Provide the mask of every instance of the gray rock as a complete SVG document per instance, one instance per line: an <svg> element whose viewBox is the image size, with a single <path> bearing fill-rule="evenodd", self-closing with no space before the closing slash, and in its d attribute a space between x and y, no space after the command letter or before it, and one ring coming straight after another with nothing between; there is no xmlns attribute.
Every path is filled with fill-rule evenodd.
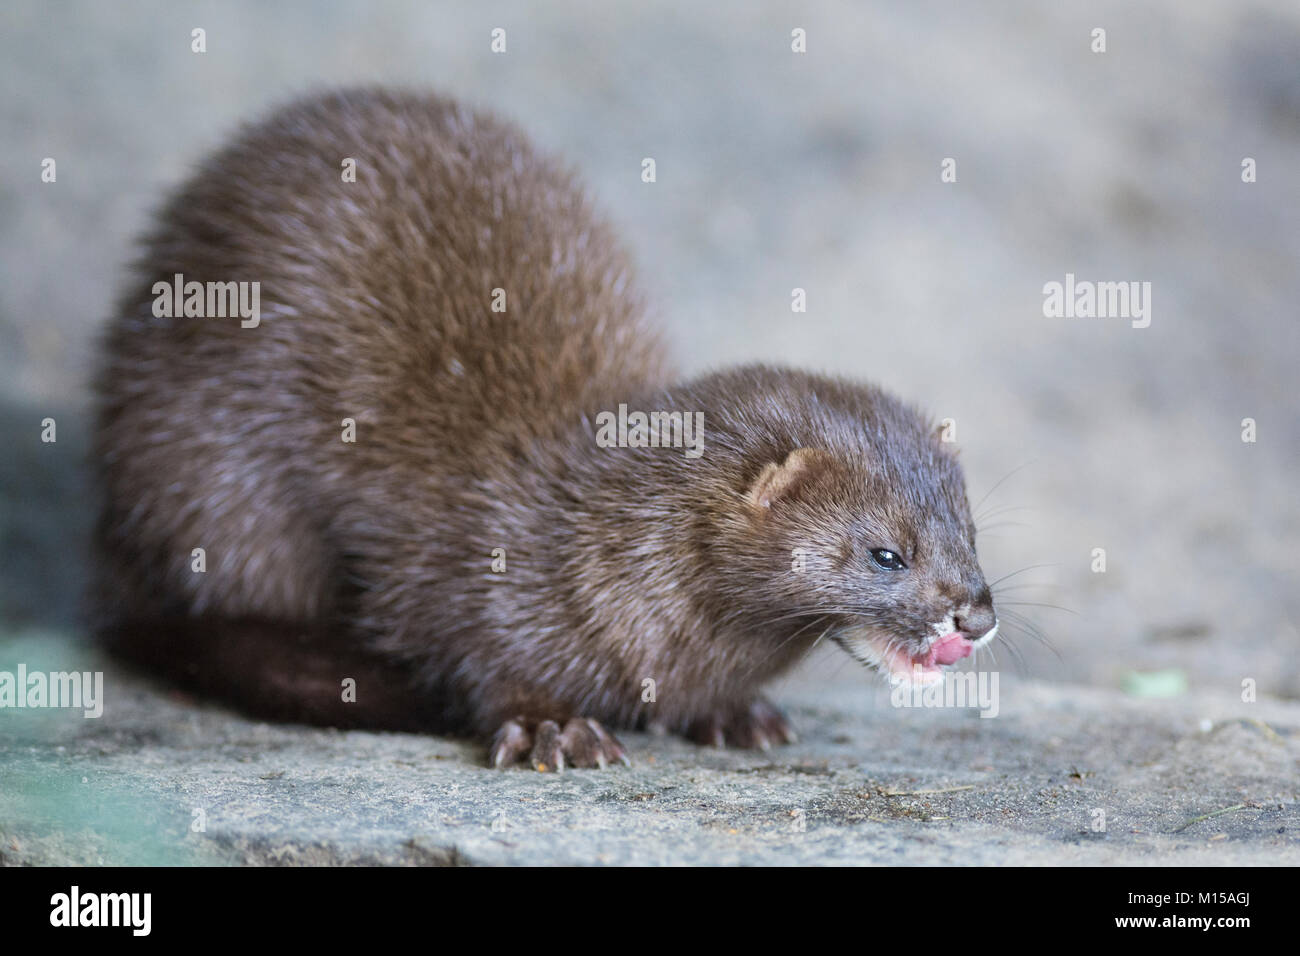
<svg viewBox="0 0 1300 956"><path fill-rule="evenodd" d="M816 662L778 693L802 735L799 743L764 753L703 748L669 737L625 733L634 766L540 774L530 768L487 769L482 745L437 737L271 726L183 699L124 674L80 648L46 639L0 645L0 663L55 653L64 667L107 667L105 715L97 720L66 712L0 711L0 860L9 865L187 863L278 865L704 864L1300 864L1300 705L1211 699L1135 700L1110 690L1007 679L1000 685L999 714L988 720L969 709L894 708L877 677L853 669L833 677L833 658Z"/></svg>

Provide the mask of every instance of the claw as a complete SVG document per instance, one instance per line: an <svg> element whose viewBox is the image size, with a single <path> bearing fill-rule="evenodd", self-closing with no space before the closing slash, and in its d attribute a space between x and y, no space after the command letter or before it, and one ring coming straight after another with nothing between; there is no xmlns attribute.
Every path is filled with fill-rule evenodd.
<svg viewBox="0 0 1300 956"><path fill-rule="evenodd" d="M757 698L746 708L724 711L702 718L689 726L686 735L700 744L723 748L728 745L769 751L776 743L794 743L798 738L784 716L779 710L762 698Z"/></svg>
<svg viewBox="0 0 1300 956"><path fill-rule="evenodd" d="M526 729L522 717L505 722L494 736L489 753L489 762L495 768L500 769L519 760L531 747L531 736Z"/></svg>
<svg viewBox="0 0 1300 956"><path fill-rule="evenodd" d="M563 742L559 725L555 721L547 720L539 723L534 733L534 745L529 758L535 770L542 772L553 770L561 773L564 769Z"/></svg>
<svg viewBox="0 0 1300 956"><path fill-rule="evenodd" d="M489 752L489 765L500 769L525 759L539 772L562 772L567 766L604 769L617 760L628 766L632 766L621 744L595 720L587 718L571 718L562 726L555 720L531 720L520 716L505 722L494 736Z"/></svg>

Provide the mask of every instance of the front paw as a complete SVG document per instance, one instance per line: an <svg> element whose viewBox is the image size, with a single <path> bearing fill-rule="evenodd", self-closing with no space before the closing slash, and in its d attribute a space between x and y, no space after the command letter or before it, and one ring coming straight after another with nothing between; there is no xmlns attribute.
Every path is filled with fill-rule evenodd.
<svg viewBox="0 0 1300 956"><path fill-rule="evenodd" d="M520 716L505 722L495 734L489 752L489 762L492 767L502 768L526 758L537 771L562 771L567 766L584 768L597 767L603 769L616 760L631 766L622 744L598 722L592 719L575 717L566 722L562 728L555 720L534 720Z"/></svg>
<svg viewBox="0 0 1300 956"><path fill-rule="evenodd" d="M797 736L784 714L763 698L756 698L749 706L738 709L720 711L695 721L688 728L685 735L697 743L719 747L730 746L768 751L775 744L792 743L797 740Z"/></svg>

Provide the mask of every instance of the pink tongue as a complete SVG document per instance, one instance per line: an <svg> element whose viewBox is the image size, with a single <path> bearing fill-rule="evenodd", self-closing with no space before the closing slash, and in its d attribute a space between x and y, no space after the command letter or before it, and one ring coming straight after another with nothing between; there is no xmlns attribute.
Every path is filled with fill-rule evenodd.
<svg viewBox="0 0 1300 956"><path fill-rule="evenodd" d="M953 632L940 639L931 649L935 662L941 665L949 665L971 654L972 644L958 632Z"/></svg>

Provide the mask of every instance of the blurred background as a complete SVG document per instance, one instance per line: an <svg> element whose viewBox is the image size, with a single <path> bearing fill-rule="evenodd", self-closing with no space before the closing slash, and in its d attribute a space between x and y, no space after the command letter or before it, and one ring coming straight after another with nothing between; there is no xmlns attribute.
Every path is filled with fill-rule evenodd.
<svg viewBox="0 0 1300 956"><path fill-rule="evenodd" d="M76 648L88 513L84 474L88 376L95 337L151 210L234 126L285 99L323 86L384 81L436 88L516 120L540 143L570 159L622 232L686 373L749 360L776 361L878 381L955 424L972 494L985 516L979 545L990 580L1009 574L1001 603L1049 641L1007 630L1025 658L998 657L1003 669L1040 679L1145 690L1139 675L1159 674L1162 688L1232 692L1249 676L1268 694L1300 698L1299 417L1291 378L1300 361L1300 6L1286 1L971 3L887 3L174 3L5 3L0 18L0 641ZM1044 318L1043 286L1069 273L1090 280L1151 282L1151 326L1139 330L1126 319ZM793 680L874 682L830 656ZM41 443L41 419L56 418L58 443ZM641 159L656 158L657 183L641 182ZM807 290L807 313L790 312L794 287ZM494 27L506 29L506 54L489 50ZM207 53L190 52L193 28L206 30ZM41 182L43 158L57 160L57 183ZM792 29L806 30L807 53L791 52ZM940 182L943 159L956 159L957 182ZM1258 441L1242 442L1242 419L1257 421ZM1244 158L1256 161L1257 182L1242 182ZM1093 572L1094 548L1106 549L1106 572ZM1092 52L1096 27L1106 30L1106 52Z"/></svg>

